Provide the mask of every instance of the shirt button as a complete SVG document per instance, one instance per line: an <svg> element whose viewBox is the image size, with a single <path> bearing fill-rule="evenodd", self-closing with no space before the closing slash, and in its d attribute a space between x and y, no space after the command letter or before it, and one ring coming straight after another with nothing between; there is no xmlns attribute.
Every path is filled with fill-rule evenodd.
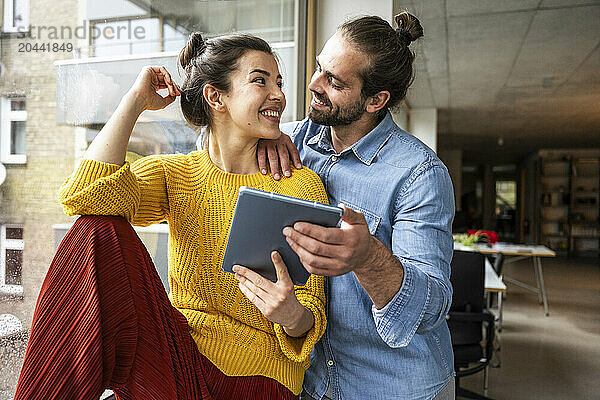
<svg viewBox="0 0 600 400"><path fill-rule="evenodd" d="M328 360L327 363L329 366L333 366L334 365L334 361L332 360Z"/></svg>
<svg viewBox="0 0 600 400"><path fill-rule="evenodd" d="M335 156L331 156L333 157L331 158L333 162L336 162L338 159L338 157L334 155Z"/></svg>

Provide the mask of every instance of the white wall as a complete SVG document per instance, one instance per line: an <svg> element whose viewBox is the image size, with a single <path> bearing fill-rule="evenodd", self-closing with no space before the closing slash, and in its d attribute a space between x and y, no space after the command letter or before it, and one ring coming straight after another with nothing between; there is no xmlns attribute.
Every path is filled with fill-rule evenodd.
<svg viewBox="0 0 600 400"><path fill-rule="evenodd" d="M364 15L376 15L383 18L392 24L393 20L393 0L387 0L367 1L363 0L318 0L317 19L317 52L320 52L326 42L335 32L337 26L351 18Z"/></svg>
<svg viewBox="0 0 600 400"><path fill-rule="evenodd" d="M396 124L401 128L407 131L408 131L408 114L406 110L402 107L399 107L399 108L393 111L392 114L393 119Z"/></svg>
<svg viewBox="0 0 600 400"><path fill-rule="evenodd" d="M337 27L342 23L351 18L363 15L378 15L389 22L394 28L393 17L393 0L387 0L368 1L362 0L318 0L317 19L317 52L320 52L326 41L334 34ZM416 136L433 150L437 151L437 110L434 108L426 109L413 109L408 111L408 118L406 112L400 112L394 116L395 121L403 128Z"/></svg>
<svg viewBox="0 0 600 400"><path fill-rule="evenodd" d="M437 151L437 109L433 108L429 108L425 109L411 109L409 112L409 127L408 131L418 138L434 151Z"/></svg>

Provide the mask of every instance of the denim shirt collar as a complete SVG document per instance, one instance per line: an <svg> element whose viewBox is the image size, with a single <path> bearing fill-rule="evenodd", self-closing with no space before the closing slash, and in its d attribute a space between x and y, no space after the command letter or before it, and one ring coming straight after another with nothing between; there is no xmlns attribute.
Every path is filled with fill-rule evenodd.
<svg viewBox="0 0 600 400"><path fill-rule="evenodd" d="M360 161L367 165L371 165L375 157L391 136L396 126L391 114L388 110L383 120L372 130L366 135L347 149L342 152L342 154L351 150ZM321 126L318 132L307 141L307 145L316 146L327 152L335 152L331 139L331 129L327 126Z"/></svg>

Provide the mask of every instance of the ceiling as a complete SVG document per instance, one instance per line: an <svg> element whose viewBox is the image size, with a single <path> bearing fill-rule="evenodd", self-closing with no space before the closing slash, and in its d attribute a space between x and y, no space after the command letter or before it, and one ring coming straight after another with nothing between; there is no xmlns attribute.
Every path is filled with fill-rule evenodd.
<svg viewBox="0 0 600 400"><path fill-rule="evenodd" d="M541 148L600 147L600 0L402 0L394 2L394 14L406 9L418 17L426 35L411 46L416 53L416 78L407 98L410 108L438 108L438 149L463 149L463 163L488 162L502 164L518 162L531 153Z"/></svg>

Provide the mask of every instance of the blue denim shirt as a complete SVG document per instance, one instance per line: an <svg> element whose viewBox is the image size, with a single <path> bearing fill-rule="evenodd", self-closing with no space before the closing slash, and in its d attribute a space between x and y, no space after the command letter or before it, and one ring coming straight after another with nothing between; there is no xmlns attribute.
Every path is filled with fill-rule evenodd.
<svg viewBox="0 0 600 400"><path fill-rule="evenodd" d="M454 374L451 341L445 317L451 304L450 263L453 250L451 227L454 211L453 189L447 169L434 152L413 136L399 128L388 113L378 126L355 144L338 154L332 147L330 128L315 124L308 119L282 125L282 131L290 135L298 148L304 164L321 176L331 204L342 203L364 214L371 233L389 248L404 266L404 277L402 286L393 299L381 310L377 310L353 273L327 279L326 284L328 326L324 335L311 354L312 362L305 376L304 389L316 399L321 399L330 382L334 399L431 399Z"/></svg>

